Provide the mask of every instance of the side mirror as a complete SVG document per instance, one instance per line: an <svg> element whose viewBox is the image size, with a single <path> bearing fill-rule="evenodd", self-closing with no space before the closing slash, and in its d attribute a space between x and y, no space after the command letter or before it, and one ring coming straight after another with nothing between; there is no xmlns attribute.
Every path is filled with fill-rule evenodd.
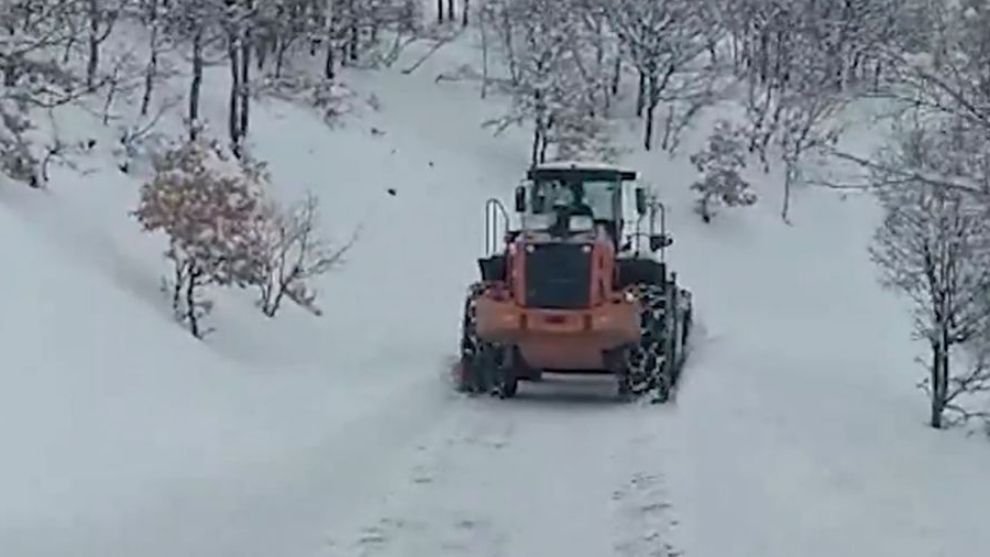
<svg viewBox="0 0 990 557"><path fill-rule="evenodd" d="M646 193L644 187L637 187L635 190L635 198L636 210L639 215L642 216L646 215L647 211Z"/></svg>
<svg viewBox="0 0 990 557"><path fill-rule="evenodd" d="M649 237L649 246L652 251L656 251L660 249L668 247L673 244L673 238L665 234L654 234Z"/></svg>
<svg viewBox="0 0 990 557"><path fill-rule="evenodd" d="M518 213L524 213L526 210L526 188L523 186L518 186L515 191L515 211Z"/></svg>

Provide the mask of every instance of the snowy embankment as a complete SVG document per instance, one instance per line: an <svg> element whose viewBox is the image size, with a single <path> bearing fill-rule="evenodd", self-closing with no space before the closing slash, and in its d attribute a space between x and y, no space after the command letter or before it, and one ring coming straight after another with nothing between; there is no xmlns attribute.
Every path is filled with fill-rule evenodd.
<svg viewBox="0 0 990 557"><path fill-rule="evenodd" d="M452 44L410 76L396 71L346 76L358 91L380 97L382 107L332 132L307 110L271 100L254 105L251 136L254 153L269 162L280 192L293 199L309 188L321 195L326 227L339 239L364 226L347 266L320 282L325 317L318 319L290 307L277 321L265 321L246 294L216 296L215 333L201 344L172 322L159 286L161 239L141 235L126 213L135 206L138 182L114 169L113 134L84 112L65 115L60 133L99 139L95 155L79 159L92 173L56 167L51 192L0 190L0 235L12 256L0 333L5 364L0 377L0 427L5 443L0 469L0 555L157 556L560 555L579 557L663 555L665 544L699 557L976 555L990 543L976 511L990 496L985 445L925 429L906 314L895 299L879 291L864 247L877 217L869 199L802 191L795 199L792 228L778 221L776 176L759 177L764 201L750 210L727 211L706 227L692 212L689 166L661 155L636 155L626 160L665 194L676 244L668 254L683 283L693 290L703 326L676 403L663 407L613 404L610 383L524 385L516 400L464 399L451 393L442 376L456 345L462 297L483 246L483 199L507 194L523 174L528 146L524 132L495 139L478 124L499 109L466 83L433 83L437 73L477 56L462 44ZM215 126L223 122L227 83L223 67L208 72L203 108Z"/></svg>
<svg viewBox="0 0 990 557"><path fill-rule="evenodd" d="M422 112L434 90L430 79L394 75L364 83L358 74L354 84L383 98L385 124L371 120L349 121L344 129L332 132L310 111L277 101L258 102L252 122L255 154L269 161L281 196L292 201L311 189L323 198L324 230L341 242L359 225L360 237L344 268L321 282L323 319L288 306L277 321L267 321L252 304L253 293L211 293L218 306L206 323L217 330L200 343L173 321L159 280L168 273L160 237L142 235L128 212L136 208L138 179L118 172L114 130L83 110L59 110L58 135L65 143L97 139L92 154L71 157L78 169L53 164L51 189L40 193L7 183L0 194L4 242L18 270L7 282L8 303L2 322L4 364L0 416L6 444L0 467L0 553L14 555L95 555L141 553L145 555L242 555L309 546L340 514L376 493L377 471L394 465L390 456L442 416L453 395L444 382L448 359L456 348L461 298L473 270L471 259L483 245L483 225L477 217L487 192L517 168L504 164L506 176L481 177L475 165L486 149L499 145L477 130L476 119L457 119L444 134L422 134L434 112ZM227 82L222 67L208 71L203 104L212 124L223 120ZM447 109L482 115L474 92L448 94ZM451 143L465 128L474 132L475 142ZM183 92L184 82L176 79L163 94ZM181 129L177 119L160 123L165 132ZM375 125L387 134L382 138L369 130Z"/></svg>

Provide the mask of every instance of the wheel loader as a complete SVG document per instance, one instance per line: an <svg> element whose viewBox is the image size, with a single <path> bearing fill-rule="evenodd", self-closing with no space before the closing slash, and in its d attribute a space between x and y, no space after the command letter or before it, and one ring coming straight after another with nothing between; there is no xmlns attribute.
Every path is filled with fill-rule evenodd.
<svg viewBox="0 0 990 557"><path fill-rule="evenodd" d="M673 239L666 232L665 205L637 181L637 172L597 163L563 162L533 166L515 191L514 202L517 224L512 228L508 211L499 199L487 200L485 254L477 260L480 278L469 286L463 309L457 383L460 391L510 398L516 395L520 381L542 381L545 374L607 374L615 376L617 395L626 401L651 392L656 403L669 400L685 360L692 318L691 293L678 285L676 273L669 272L664 256Z"/></svg>

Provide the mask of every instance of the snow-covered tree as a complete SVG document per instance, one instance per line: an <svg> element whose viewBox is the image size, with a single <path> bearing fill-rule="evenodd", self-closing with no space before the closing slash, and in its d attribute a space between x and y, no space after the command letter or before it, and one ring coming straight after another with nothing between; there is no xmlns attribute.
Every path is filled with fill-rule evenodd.
<svg viewBox="0 0 990 557"><path fill-rule="evenodd" d="M965 416L973 414L959 403L974 392L990 390L990 371L987 340L990 321L990 204L984 194L940 186L925 179L904 179L904 175L942 175L950 173L954 161L944 156L948 145L942 130L919 128L907 131L888 159L886 167L899 172L876 169L872 176L886 215L876 234L870 253L882 272L882 283L907 295L913 301L915 334L929 344L928 378L922 383L931 400L930 425L936 428L944 427L946 411L955 411Z"/></svg>
<svg viewBox="0 0 990 557"><path fill-rule="evenodd" d="M737 74L752 76L764 84L787 78L791 71L811 61L828 76L829 89L846 89L875 85L887 50L897 45L914 31L909 12L916 0L859 0L838 2L824 2L817 0L714 0L721 24L729 34L733 62Z"/></svg>
<svg viewBox="0 0 990 557"><path fill-rule="evenodd" d="M554 129L552 143L555 147L554 160L590 160L615 163L622 152L612 139L611 129L607 120L601 117L589 115L585 113L577 113L564 113L559 116Z"/></svg>
<svg viewBox="0 0 990 557"><path fill-rule="evenodd" d="M28 138L28 132L35 127L31 111L50 109L73 101L86 92L72 73L59 65L54 55L59 49L67 48L73 40L72 27L67 23L73 20L76 6L74 0L47 0L33 3L11 2L0 3L0 100L0 173L36 187L43 186L44 179L40 164L44 155L42 146L34 145Z"/></svg>
<svg viewBox="0 0 990 557"><path fill-rule="evenodd" d="M846 105L844 96L823 91L814 91L810 90L783 97L780 102L780 122L776 135L784 165L784 189L781 216L785 222L789 222L789 211L792 188L801 180L803 163L807 153L818 150L822 152L835 145L841 134L842 130L838 117Z"/></svg>
<svg viewBox="0 0 990 557"><path fill-rule="evenodd" d="M283 299L287 298L303 308L319 316L323 313L316 304L317 294L309 281L340 266L344 256L354 243L354 239L341 246L333 246L319 235L319 199L310 193L304 200L286 210L273 203L267 204L264 231L260 239L261 257L256 269L259 275L252 280L260 290L259 305L266 316L274 317L280 308Z"/></svg>
<svg viewBox="0 0 990 557"><path fill-rule="evenodd" d="M637 103L637 113L645 113L644 148L651 150L654 141L655 111L672 81L707 49L713 39L712 19L706 2L693 0L616 0L605 5L611 27L620 39L622 46L639 74L639 95Z"/></svg>
<svg viewBox="0 0 990 557"><path fill-rule="evenodd" d="M172 0L169 4L170 9L163 11L164 25L169 34L189 44L191 65L187 115L186 117L190 140L195 141L198 137L198 132L203 126L200 116L200 100L207 53L222 37L220 23L224 11L221 0Z"/></svg>
<svg viewBox="0 0 990 557"><path fill-rule="evenodd" d="M734 129L728 120L718 120L705 148L691 155L690 160L695 167L703 176L701 180L692 184L691 189L698 192L696 211L707 224L715 214L714 203L728 207L753 205L757 200L757 196L751 189L751 185L739 174L746 166L745 142L739 130Z"/></svg>
<svg viewBox="0 0 990 557"><path fill-rule="evenodd" d="M188 142L165 153L157 163L155 177L141 188L139 205L133 214L144 230L150 232L160 231L166 235L169 245L165 255L173 264L174 280L172 285L173 307L179 317L188 322L194 336L201 337L204 333L199 321L209 310L210 304L201 299L200 289L208 284L249 286L258 273L258 261L262 260L260 238L265 226L264 200L262 186L265 178L261 166L234 160L218 146L202 140Z"/></svg>
<svg viewBox="0 0 990 557"><path fill-rule="evenodd" d="M890 112L895 126L913 129L919 126L938 131L943 140L941 171L891 166L885 157L861 158L844 154L846 158L874 170L881 169L891 176L899 176L901 180L921 180L931 185L979 193L990 191L990 96L990 18L990 8L983 3L966 1L957 3L923 2L925 9L914 16L930 23L925 34L918 30L910 48L891 53L888 58L890 80L897 83L883 92L892 107Z"/></svg>
<svg viewBox="0 0 990 557"><path fill-rule="evenodd" d="M101 45L107 40L128 0L85 0L87 32L88 58L86 76L86 86L91 90L97 86L97 76L100 64Z"/></svg>
<svg viewBox="0 0 990 557"><path fill-rule="evenodd" d="M499 132L512 125L532 123L533 129L531 160L534 164L545 161L554 155L548 150L563 137L557 133L561 122L567 119L572 125L563 129L565 135L573 132L576 127L594 128L591 124L576 126L576 120L583 118L593 119L599 116L601 107L595 105L598 78L588 72L581 55L585 52L585 35L574 30L581 28L571 2L548 0L500 0L487 6L489 18L498 23L503 50L510 59L512 81L509 93L512 97L511 111L501 118L485 123L492 126Z"/></svg>

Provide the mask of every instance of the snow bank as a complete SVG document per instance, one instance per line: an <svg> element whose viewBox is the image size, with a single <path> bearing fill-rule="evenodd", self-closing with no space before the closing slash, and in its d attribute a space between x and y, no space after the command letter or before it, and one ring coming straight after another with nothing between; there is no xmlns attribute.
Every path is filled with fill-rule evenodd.
<svg viewBox="0 0 990 557"><path fill-rule="evenodd" d="M990 450L981 440L962 438L959 432L936 432L926 427L927 409L924 394L914 387L925 371L912 360L926 348L911 341L910 316L902 299L880 289L866 246L881 215L871 195L841 195L829 190L800 188L793 200L790 227L778 215L782 193L779 171L751 173L761 199L754 207L724 210L707 226L694 212L688 186L697 174L686 164L638 154L628 165L643 169L644 179L655 184L669 203L668 222L676 242L667 255L683 283L691 288L704 330L685 375L671 419L665 468L672 472L671 495L681 514L687 554L710 556L742 555L781 556L974 555L990 544L990 538L978 511L990 496L986 465Z"/></svg>
<svg viewBox="0 0 990 557"><path fill-rule="evenodd" d="M201 343L149 306L116 288L101 272L69 259L8 208L0 204L0 239L18 249L17 271L5 280L7 301L0 325L4 363L0 377L0 436L5 440L0 472L4 496L0 502L0 553L7 555L101 555L131 551L145 555L247 555L269 543L281 548L292 541L281 536L303 525L300 541L311 541L302 534L318 532L322 516L366 496L370 485L355 480L362 472L376 469L375 456L390 447L401 447L407 434L442 407L442 394L434 390L435 376L412 375L383 384L371 361L364 365L370 379L340 387L339 378L324 370L295 370L290 374L260 374L237 366ZM395 400L398 392L419 402L403 406ZM382 410L398 408L399 416ZM323 484L327 490L308 493Z"/></svg>

